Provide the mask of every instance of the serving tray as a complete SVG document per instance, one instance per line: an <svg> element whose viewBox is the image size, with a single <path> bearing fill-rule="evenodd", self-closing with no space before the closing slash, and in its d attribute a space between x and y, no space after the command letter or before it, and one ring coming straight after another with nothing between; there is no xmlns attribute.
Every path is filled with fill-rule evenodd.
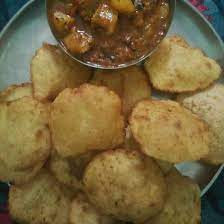
<svg viewBox="0 0 224 224"><path fill-rule="evenodd" d="M26 82L29 80L29 67L31 59L37 49L41 46L43 42L56 43L50 31L47 21L45 11L45 1L41 0L31 0L14 16L0 34L0 90L12 84ZM224 44L214 29L204 17L186 1L182 0L177 0L176 9L173 22L169 34L179 34L181 35L194 46L202 48L206 54L215 59L224 67ZM198 182L202 190L201 196L205 194L214 182L222 170L224 166L211 166L196 162L179 164L176 166L183 174L189 176Z"/></svg>

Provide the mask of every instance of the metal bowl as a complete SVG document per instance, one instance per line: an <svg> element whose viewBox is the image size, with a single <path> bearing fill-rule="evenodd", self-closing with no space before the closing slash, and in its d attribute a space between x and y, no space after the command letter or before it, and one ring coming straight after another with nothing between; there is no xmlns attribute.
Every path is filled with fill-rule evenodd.
<svg viewBox="0 0 224 224"><path fill-rule="evenodd" d="M56 32L55 32L50 19L50 11L55 0L46 0L46 9L48 21L49 26L54 37L57 41L61 49L71 58L87 66L100 69L117 69L124 68L141 63L141 62L147 58L153 53L160 43L166 36L172 23L175 10L176 6L176 0L169 0L170 9L169 18L167 29L165 34L163 37L154 49L149 51L147 54L139 58L126 63L120 64L113 66L103 66L99 64L92 63L83 61L71 54L69 51L59 38L57 37Z"/></svg>

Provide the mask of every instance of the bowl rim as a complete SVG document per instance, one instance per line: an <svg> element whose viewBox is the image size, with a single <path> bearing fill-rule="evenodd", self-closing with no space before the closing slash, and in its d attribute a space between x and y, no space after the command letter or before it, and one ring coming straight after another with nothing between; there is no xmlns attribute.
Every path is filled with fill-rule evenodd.
<svg viewBox="0 0 224 224"><path fill-rule="evenodd" d="M169 20L165 35L164 35L155 47L148 53L142 56L141 57L126 63L120 64L113 66L103 66L99 64L94 63L86 62L76 57L68 51L68 50L60 39L56 36L50 20L49 12L50 6L49 6L53 0L45 0L45 5L47 17L48 24L50 28L51 32L58 44L58 45L64 53L72 59L86 66L97 69L112 70L120 69L125 68L142 63L145 60L153 54L153 53L158 47L163 40L167 35L172 24L176 7L176 0L169 0L170 12Z"/></svg>

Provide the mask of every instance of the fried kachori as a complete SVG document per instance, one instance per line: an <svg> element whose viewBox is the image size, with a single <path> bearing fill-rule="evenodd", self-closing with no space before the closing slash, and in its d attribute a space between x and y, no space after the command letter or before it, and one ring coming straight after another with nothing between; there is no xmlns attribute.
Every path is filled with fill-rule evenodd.
<svg viewBox="0 0 224 224"><path fill-rule="evenodd" d="M201 118L207 122L210 128L214 133L214 137L211 143L211 152L203 159L208 162L216 165L224 163L224 105L224 88L223 84L216 84L211 87L201 92L194 93L188 94L181 94L176 98L182 105L196 114Z"/></svg>
<svg viewBox="0 0 224 224"><path fill-rule="evenodd" d="M140 144L135 140L131 131L131 129L129 125L126 129L125 140L123 146L123 148L131 150L139 150L140 152ZM173 164L166 161L158 160L159 159L154 159L157 164L158 164L164 175L166 175L172 169L174 165Z"/></svg>
<svg viewBox="0 0 224 224"><path fill-rule="evenodd" d="M166 185L164 177L161 170L153 160L134 150L120 149L115 150L110 150L97 155L88 165L85 171L83 181L85 191L91 203L94 204L99 211L106 215L112 216L117 219L137 223L142 223L151 217L159 213L163 207L166 196Z"/></svg>
<svg viewBox="0 0 224 224"><path fill-rule="evenodd" d="M44 43L32 59L30 67L31 83L12 85L0 92L0 181L8 182L10 186L9 197L9 209L12 220L17 223L40 224L116 224L120 223L153 224L198 224L201 220L200 190L197 184L188 178L181 175L174 167L175 163L200 160L217 165L224 162L224 119L223 110L224 87L220 84L211 85L220 77L221 68L216 61L208 57L199 49L191 47L183 37L173 36L164 39L152 55L145 61L144 68L140 65L116 70L93 70L71 59L57 46ZM169 100L151 100L151 95L157 99L166 96L173 99L178 92L177 102ZM69 3L66 9L72 14L76 9ZM155 89L151 90L150 80Z"/></svg>
<svg viewBox="0 0 224 224"><path fill-rule="evenodd" d="M2 91L0 93L0 102L10 102L27 96L28 97L32 97L33 92L32 85L31 83L23 83L19 85L12 85L8 87Z"/></svg>
<svg viewBox="0 0 224 224"><path fill-rule="evenodd" d="M140 102L139 102L133 110L129 120L132 133L137 142L141 145L142 152L149 156L172 163L177 163L186 161L199 160L209 153L210 138L211 134L207 124L190 111L181 106L176 102L168 100L145 100Z"/></svg>
<svg viewBox="0 0 224 224"><path fill-rule="evenodd" d="M204 55L204 54L200 49L196 48L192 48L181 36L175 36L166 38L162 41L158 48L152 55L144 64L146 70L154 87L155 88L162 91L175 92L177 93L193 91L203 89L207 87L220 77L221 73L221 68L216 61Z"/></svg>
<svg viewBox="0 0 224 224"><path fill-rule="evenodd" d="M157 159L155 159L155 161L158 165L162 171L165 176L167 175L174 166L175 165L169 162Z"/></svg>
<svg viewBox="0 0 224 224"><path fill-rule="evenodd" d="M51 147L51 141L50 132L48 127L49 115L46 105L39 102L31 97L23 97L23 98L10 102L0 104L0 158L7 167L11 169L21 169L32 168L36 164L47 159L49 155Z"/></svg>
<svg viewBox="0 0 224 224"><path fill-rule="evenodd" d="M62 91L52 104L51 109L50 127L52 134L53 145L61 157L67 157L71 156L73 157L95 150L101 150L112 149L124 142L124 119L121 112L122 110L121 100L114 92L105 87L100 87L88 84L84 84L80 88L74 89L66 89Z"/></svg>
<svg viewBox="0 0 224 224"><path fill-rule="evenodd" d="M92 79L90 83L101 86L106 86L110 89L117 93L121 98L123 101L123 110L126 117L128 117L131 111L135 104L141 100L145 99L149 99L151 95L151 88L147 79L146 75L144 71L141 67L137 66L131 66L131 67L114 71L98 70L95 71Z"/></svg>
<svg viewBox="0 0 224 224"><path fill-rule="evenodd" d="M36 54L33 58L31 64L31 79L33 84L34 94L35 98L42 101L53 100L63 89L68 88L73 88L77 87L86 82L87 82L90 77L91 73L91 69L71 59L67 56L56 46L48 44L44 44L41 48L37 50Z"/></svg>
<svg viewBox="0 0 224 224"><path fill-rule="evenodd" d="M18 186L11 186L9 193L9 208L11 217L18 223L41 224L68 224L69 218L70 204L70 200L64 195L63 191L60 186L57 182L46 170L42 170L40 174L33 179L33 181L24 185Z"/></svg>
<svg viewBox="0 0 224 224"><path fill-rule="evenodd" d="M168 196L164 208L161 213L152 219L145 224L196 224L201 223L201 215L200 194L200 190L199 186L190 179L190 178L182 176L176 169L173 169L166 178L168 189Z"/></svg>
<svg viewBox="0 0 224 224"><path fill-rule="evenodd" d="M44 161L42 161L36 164L32 167L27 169L21 170L10 168L5 165L3 161L0 160L0 181L10 183L10 184L21 185L30 182L39 172L43 166L44 165Z"/></svg>
<svg viewBox="0 0 224 224"><path fill-rule="evenodd" d="M97 152L89 152L85 154L83 154L74 158L64 158L58 155L58 154L54 149L51 154L51 157L49 162L49 166L50 170L59 182L70 188L72 191L77 192L81 190L82 190L82 178L84 170L87 165L91 160L96 153Z"/></svg>
<svg viewBox="0 0 224 224"><path fill-rule="evenodd" d="M101 70L99 69L94 71L92 79L91 78L90 83L99 86L105 86L109 88L109 89L113 91L117 94L122 98L123 96L124 76L122 72L124 70L114 70L116 71L110 70Z"/></svg>
<svg viewBox="0 0 224 224"><path fill-rule="evenodd" d="M103 215L98 212L94 206L89 203L85 195L81 193L76 196L76 198L72 201L70 213L69 220L71 224L117 224L116 220L115 220L108 216Z"/></svg>

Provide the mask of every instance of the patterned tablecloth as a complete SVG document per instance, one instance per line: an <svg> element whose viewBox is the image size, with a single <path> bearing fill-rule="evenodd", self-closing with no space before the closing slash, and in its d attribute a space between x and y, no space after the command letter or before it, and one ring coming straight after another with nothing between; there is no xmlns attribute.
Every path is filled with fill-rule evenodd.
<svg viewBox="0 0 224 224"><path fill-rule="evenodd" d="M224 172L223 172L213 186L209 191L202 199L202 224L224 224ZM213 25L224 41L224 0L189 0ZM29 0L0 0L0 31L7 22L16 12L20 7ZM0 182L0 224L11 224L11 221L8 215L7 202L8 188L6 184Z"/></svg>

